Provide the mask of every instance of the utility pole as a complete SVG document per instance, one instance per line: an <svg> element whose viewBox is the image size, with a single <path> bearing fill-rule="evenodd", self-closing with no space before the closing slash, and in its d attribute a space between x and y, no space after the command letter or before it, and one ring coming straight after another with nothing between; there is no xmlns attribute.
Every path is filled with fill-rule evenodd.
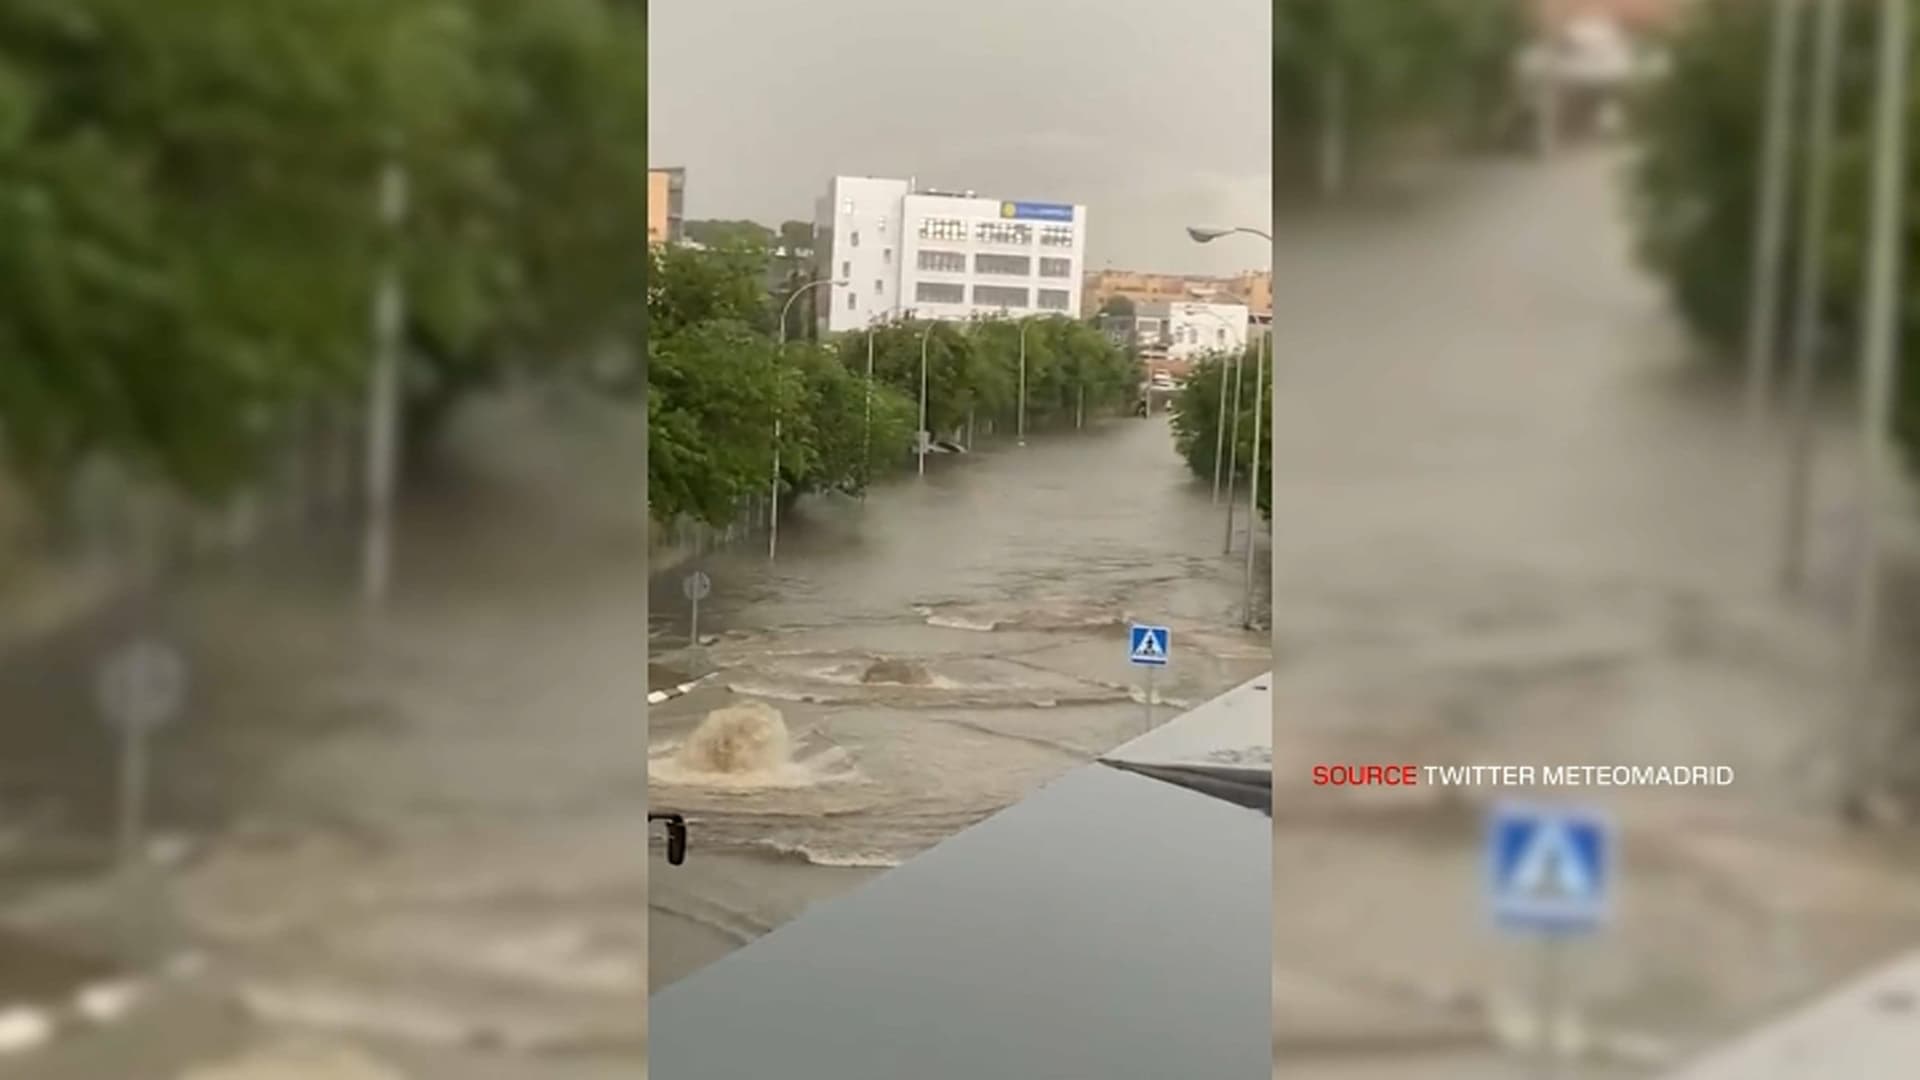
<svg viewBox="0 0 1920 1080"><path fill-rule="evenodd" d="M1244 591L1244 608L1243 627L1250 630L1254 628L1254 595L1255 537L1258 524L1258 495L1260 490L1262 457L1260 453L1260 445L1265 404L1264 391L1267 381L1267 355L1270 333L1261 339L1256 371L1251 465L1252 477L1250 482Z"/></svg>
<svg viewBox="0 0 1920 1080"><path fill-rule="evenodd" d="M1790 440L1780 585L1791 594L1804 582L1807 544L1811 521L1815 430L1815 386L1822 336L1822 304L1824 288L1824 240L1829 214L1832 135L1835 121L1836 79L1843 21L1840 0L1814 0L1816 11L1814 67L1808 105L1808 149L1793 324L1793 351L1789 403Z"/></svg>
<svg viewBox="0 0 1920 1080"><path fill-rule="evenodd" d="M1903 197L1909 34L1907 0L1882 0L1879 69L1874 136L1874 157L1866 275L1867 288L1861 356L1863 417L1861 426L1863 551L1855 582L1853 639L1860 710L1855 727L1858 779L1867 781L1877 755L1873 737L1878 731L1876 682L1882 598L1881 489L1888 470L1888 450L1896 385L1896 334L1903 307L1899 286L1901 246L1905 240Z"/></svg>
<svg viewBox="0 0 1920 1080"><path fill-rule="evenodd" d="M1234 366L1234 383L1232 405L1232 428L1228 453L1229 457L1226 478L1226 524L1223 554L1231 554L1231 541L1233 533L1234 511L1233 495L1237 469L1238 434L1241 399L1244 381L1244 349L1237 355Z"/></svg>
<svg viewBox="0 0 1920 1080"><path fill-rule="evenodd" d="M1225 455L1225 440L1228 394L1228 384L1226 359L1223 355L1220 373L1220 389L1216 428L1216 444L1214 458L1212 501L1216 506L1219 502L1221 487L1222 471Z"/></svg>
<svg viewBox="0 0 1920 1080"><path fill-rule="evenodd" d="M392 554L392 521L401 434L401 394L406 302L401 255L402 233L408 212L408 176L397 155L388 159L381 175L379 209L389 248L376 290L372 322L374 353L369 385L366 476L368 501L363 542L362 579L364 599L372 609L383 607L390 589Z"/></svg>
<svg viewBox="0 0 1920 1080"><path fill-rule="evenodd" d="M1773 0L1770 57L1766 86L1764 142L1754 229L1746 346L1746 389L1750 423L1759 423L1771 406L1775 339L1779 328L1778 307L1787 205L1796 63L1798 54L1800 0Z"/></svg>
<svg viewBox="0 0 1920 1080"><path fill-rule="evenodd" d="M871 463L871 433L874 378L874 327L869 324L866 345L865 388L862 483L861 498L865 499L872 480Z"/></svg>

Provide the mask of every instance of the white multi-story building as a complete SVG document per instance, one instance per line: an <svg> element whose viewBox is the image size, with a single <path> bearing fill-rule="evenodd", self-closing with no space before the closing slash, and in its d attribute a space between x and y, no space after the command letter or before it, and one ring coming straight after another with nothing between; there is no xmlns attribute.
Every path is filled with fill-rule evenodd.
<svg viewBox="0 0 1920 1080"><path fill-rule="evenodd" d="M1114 342L1135 348L1150 370L1184 373L1192 362L1209 353L1241 353L1253 339L1254 318L1245 304L1180 301L1139 302L1131 316L1108 316L1100 322Z"/></svg>
<svg viewBox="0 0 1920 1080"><path fill-rule="evenodd" d="M1086 240L1086 210L1080 205L996 200L974 194L917 190L914 181L837 176L817 205L816 238L820 278L847 283L823 286L819 315L822 332L843 332L900 316L961 320L977 316L1080 315L1080 288Z"/></svg>
<svg viewBox="0 0 1920 1080"><path fill-rule="evenodd" d="M1164 332L1169 360L1189 362L1207 353L1244 351L1249 342L1250 311L1247 305L1236 303L1171 302L1164 305Z"/></svg>

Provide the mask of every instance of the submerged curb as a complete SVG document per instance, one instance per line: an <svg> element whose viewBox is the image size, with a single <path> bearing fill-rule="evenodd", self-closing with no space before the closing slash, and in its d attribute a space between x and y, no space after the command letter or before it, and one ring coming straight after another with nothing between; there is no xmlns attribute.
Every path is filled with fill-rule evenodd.
<svg viewBox="0 0 1920 1080"><path fill-rule="evenodd" d="M657 705L689 693L712 676L704 676L689 682L683 683L669 689L650 691L647 697L647 704L652 705Z"/></svg>
<svg viewBox="0 0 1920 1080"><path fill-rule="evenodd" d="M159 975L105 979L82 984L58 1005L18 1004L0 1007L0 1059L29 1055L57 1041L63 1034L106 1027L130 1017L150 996L161 979L183 980L199 973L204 963L194 955L184 955L169 962Z"/></svg>

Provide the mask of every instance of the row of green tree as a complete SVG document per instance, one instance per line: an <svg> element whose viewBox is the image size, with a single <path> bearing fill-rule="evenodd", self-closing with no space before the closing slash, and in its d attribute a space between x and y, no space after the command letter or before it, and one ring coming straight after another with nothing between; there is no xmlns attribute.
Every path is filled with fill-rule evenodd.
<svg viewBox="0 0 1920 1080"><path fill-rule="evenodd" d="M1754 248L1754 218L1758 197L1757 163L1763 158L1763 122L1770 5L1733 0L1707 0L1693 7L1671 39L1669 73L1639 101L1635 120L1643 151L1635 173L1636 223L1643 258L1667 283L1682 315L1712 348L1707 355L1728 363L1742 354ZM1868 233L1870 133L1879 4L1865 0L1846 0L1838 78L1836 139L1831 160L1831 219L1817 256L1825 266L1823 370L1842 377L1851 375L1864 292L1864 255ZM1911 459L1920 464L1920 351L1904 349L1895 427ZM1905 171L1904 265L1920 266L1920 174ZM1920 342L1920 278L1907 275L1900 337ZM1920 145L1920 96L1908 97L1908 146ZM1792 168L1797 189L1807 169L1804 137ZM1797 238L1789 243L1788 266L1800 257ZM1806 87L1809 59L1802 55L1800 85Z"/></svg>
<svg viewBox="0 0 1920 1080"><path fill-rule="evenodd" d="M782 492L862 491L873 479L911 462L918 429L924 355L928 431L966 443L984 434L1013 434L1020 427L1022 347L1024 338L1025 422L1029 430L1069 425L1131 405L1139 392L1140 365L1090 324L1063 317L982 320L966 323L904 319L820 342L779 334L779 296L767 289L769 252L756 242L713 248L655 247L648 282L647 400L649 420L649 506L657 521L691 518L720 526L736 519L747 500L769 492L777 445Z"/></svg>
<svg viewBox="0 0 1920 1080"><path fill-rule="evenodd" d="M1436 132L1472 141L1485 141L1505 133L1515 119L1513 66L1532 29L1523 0L1274 0L1273 109L1277 178L1287 182L1311 174L1324 191L1338 190L1387 140L1410 131Z"/></svg>
<svg viewBox="0 0 1920 1080"><path fill-rule="evenodd" d="M10 0L0 5L0 447L12 472L47 493L85 457L104 453L193 494L215 495L249 476L306 411L356 408L368 370L370 302L383 265L398 264L405 282L411 430L427 435L461 396L519 368L545 370L638 353L645 265L646 115L644 4L605 0L343 0L293 4L198 0L190 11L148 0ZM402 224L382 223L377 192L390 165L405 170L411 204Z"/></svg>
<svg viewBox="0 0 1920 1080"><path fill-rule="evenodd" d="M1177 449L1195 476L1210 480L1216 475L1216 461L1223 486L1229 476L1239 491L1254 479L1256 466L1259 471L1258 504L1263 516L1270 516L1273 406L1271 366L1265 367L1267 386L1255 396L1262 369L1260 347L1257 343L1242 354L1210 352L1194 364L1176 398L1172 423ZM1256 414L1260 419L1257 445L1255 441Z"/></svg>

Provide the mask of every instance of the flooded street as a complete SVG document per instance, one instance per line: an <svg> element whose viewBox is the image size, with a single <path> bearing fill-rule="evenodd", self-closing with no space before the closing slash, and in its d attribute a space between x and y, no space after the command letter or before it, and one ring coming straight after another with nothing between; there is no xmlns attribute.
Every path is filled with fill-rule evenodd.
<svg viewBox="0 0 1920 1080"><path fill-rule="evenodd" d="M1314 762L1414 761L1424 764L1712 764L1736 770L1731 788L1555 792L1612 809L1624 827L1618 924L1576 951L1574 997L1592 1075L1636 1075L1920 937L1920 880L1906 840L1847 836L1833 823L1850 726L1842 637L1854 449L1844 408L1826 424L1811 590L1790 604L1776 590L1785 440L1744 428L1735 387L1701 371L1656 285L1632 265L1618 154L1587 149L1557 160L1465 165L1418 195L1281 225L1277 250L1275 1007L1277 1069L1288 1076L1507 1075L1502 1049L1528 1040L1535 956L1491 932L1481 906L1478 817L1466 800L1499 795L1490 788L1351 796L1310 786ZM1888 655L1910 651L1910 629L1894 626Z"/></svg>
<svg viewBox="0 0 1920 1080"><path fill-rule="evenodd" d="M7 661L0 687L15 733L9 820L25 823L0 910L13 933L127 960L90 978L127 977L134 1006L112 1023L88 1023L72 1013L80 980L7 990L60 1020L49 1046L0 1061L0 1076L74 1080L100 1076L514 1078L631 1076L644 1060L645 925L643 667L645 586L640 501L619 453L620 419L576 402L534 400L481 407L455 438L447 471L421 479L402 525L395 594L384 619L369 624L357 603L350 539L267 550L247 562L182 577L167 591L157 623L195 666L189 709L156 743L152 821L154 866L130 954L117 890L108 874L113 762L89 693L90 659L138 625L116 610ZM564 467L571 484L556 488L551 470Z"/></svg>
<svg viewBox="0 0 1920 1080"><path fill-rule="evenodd" d="M1160 719L1215 695L1269 666L1267 636L1242 629L1244 504L1232 557L1222 555L1226 516L1177 458L1164 416L1037 436L1023 449L1005 442L964 457L934 459L924 483L911 475L877 488L865 502L835 497L810 500L781 532L777 561L769 566L764 538L704 559L715 593L701 606L700 633L719 637L699 651L685 648L689 614L674 571L653 586L652 662L673 677L707 675L692 692L650 709L650 803L689 814L694 841L686 866L653 866L652 972L656 989L792 917L813 900L836 894L938 842L1142 731L1142 682L1125 661L1126 626L1136 619L1172 627L1174 661L1155 689ZM1264 537L1254 588L1266 591Z"/></svg>

